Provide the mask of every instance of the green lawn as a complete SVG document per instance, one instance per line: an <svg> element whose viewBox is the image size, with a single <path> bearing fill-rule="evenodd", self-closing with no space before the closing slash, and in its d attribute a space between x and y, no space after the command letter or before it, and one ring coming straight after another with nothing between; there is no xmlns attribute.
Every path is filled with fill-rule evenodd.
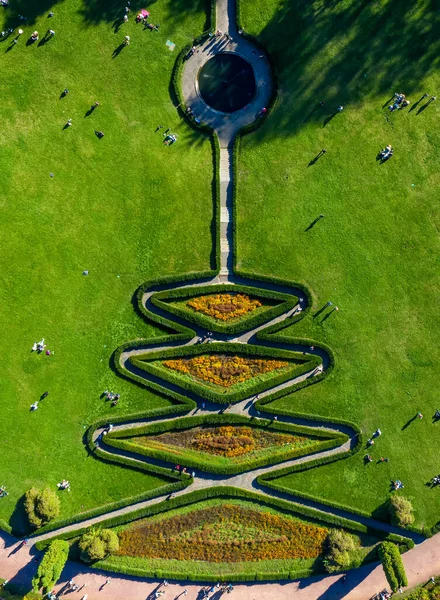
<svg viewBox="0 0 440 600"><path fill-rule="evenodd" d="M314 313L329 299L340 309L324 319L328 311L314 319L310 317L290 331L292 335L306 335L328 343L336 354L336 368L327 381L276 401L273 406L291 407L296 411L355 420L368 435L378 427L384 432L372 451L373 458L390 457L390 464L364 466L361 453L351 460L284 478L291 488L371 512L387 501L390 478L400 478L405 484L404 493L415 503L417 525L433 525L440 517L439 490L426 487L426 482L438 472L438 425L431 418L439 403L437 389L440 273L438 192L440 159L439 100L419 112L425 101L410 110L423 94L440 92L438 14L432 2L362 2L347 0L339 2L310 1L242 0L242 25L266 45L277 67L280 90L279 103L262 128L244 139L239 160L238 199L238 268L307 283L315 295ZM404 92L411 101L409 108L391 113L384 107L394 92ZM394 145L395 157L381 166L376 160L376 153L388 143ZM340 103L345 109L324 126L324 122ZM323 147L328 152L313 165L307 165ZM425 417L401 429L420 410ZM311 229L305 230L320 213L326 215Z"/></svg>
<svg viewBox="0 0 440 600"><path fill-rule="evenodd" d="M22 525L22 512L14 511L17 501L31 485L54 487L63 477L70 480L73 492L62 495L62 518L84 510L135 495L162 484L165 480L107 464L88 456L81 439L87 425L106 416L130 414L168 405L166 401L115 375L108 364L113 350L123 342L155 333L134 312L131 299L138 286L148 278L209 268L211 207L212 154L209 139L191 131L179 118L169 93L171 73L178 51L205 27L206 14L202 3L193 3L189 9L180 1L159 0L150 7L153 22L160 22L160 31L152 33L135 24L134 16L115 34L112 17L123 14L124 4L71 0L60 2L10 2L29 18L17 46L11 47L10 38L0 43L2 121L0 129L0 163L2 276L0 284L4 354L0 384L3 410L0 422L1 472L0 485L6 485L10 496L0 500L0 519L10 520L19 529ZM30 33L37 28L41 39L49 26L57 32L54 38L44 45L25 45ZM162 143L162 131L155 133L156 126L163 125L178 133L178 143L167 149ZM122 394L119 406L113 409L99 397L106 387ZM44 336L53 356L31 354L32 343ZM17 24L11 8L0 10L0 30ZM47 389L50 394L35 413L29 413L29 406ZM132 43L113 59L112 54L127 33ZM84 116L94 101L101 103L92 115ZM175 52L170 52L165 44L167 38L176 43ZM95 128L106 134L100 141L94 134ZM67 118L72 118L73 126L63 131ZM70 93L63 99L58 98L66 86ZM47 17L49 10L55 11L52 20Z"/></svg>

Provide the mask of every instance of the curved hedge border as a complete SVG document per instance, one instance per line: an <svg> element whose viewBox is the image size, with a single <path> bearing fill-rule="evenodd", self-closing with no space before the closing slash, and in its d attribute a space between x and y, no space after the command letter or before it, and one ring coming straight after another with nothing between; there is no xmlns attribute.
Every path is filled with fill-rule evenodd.
<svg viewBox="0 0 440 600"><path fill-rule="evenodd" d="M197 491L137 510L131 513L111 518L102 522L101 527L118 527L143 518L153 516L174 509L195 504L207 499L216 498L249 500L257 504L275 508L292 515L308 519L315 523L330 527L342 527L350 531L373 535L378 538L399 543L405 549L411 547L411 540L394 534L387 534L382 531L332 515L328 515L304 506L283 500L268 497L257 493L225 486ZM223 580L236 581L283 579L293 579L310 575L312 571L304 570L284 572L278 570L272 574L227 573L223 573ZM94 567L127 574L152 577L159 579L174 579L176 575L175 571L168 571L164 569L135 569L123 566L117 567L111 563L111 559L95 563ZM218 575L211 577L194 573L179 574L179 579L198 581L218 581ZM79 537L87 528L56 536L61 539L71 539ZM39 550L44 549L52 540L45 540L35 545Z"/></svg>
<svg viewBox="0 0 440 600"><path fill-rule="evenodd" d="M320 360L315 355L307 355L305 359L303 354L282 349L236 343L219 343L215 342L205 346L195 345L168 349L143 355L138 355L129 359L130 363L138 368L163 379L203 398L216 403L227 403L237 402L245 399L251 395L260 393L288 381L292 377L298 377L307 372L320 364ZM293 374L289 371L274 376L268 381L257 382L244 389L223 393L212 390L207 386L186 379L171 371L165 376L162 372L158 375L158 368L151 364L152 360L164 359L172 357L186 357L208 353L219 352L226 354L236 353L242 355L263 356L273 358L281 358L297 360L299 364ZM149 362L143 361L148 357Z"/></svg>
<svg viewBox="0 0 440 600"><path fill-rule="evenodd" d="M267 113L252 123L244 127L240 130L239 135L246 135L258 129L266 120L275 106L278 99L279 84L278 81L278 70L275 63L265 47L256 37L250 34L245 31L242 24L241 5L241 0L236 0L236 10L235 12L236 24L239 35L251 43L262 52L268 61L271 70L272 80L272 93L267 106Z"/></svg>
<svg viewBox="0 0 440 600"><path fill-rule="evenodd" d="M212 414L191 416L187 416L175 421L157 422L146 424L133 428L121 430L114 430L106 436L106 439L111 438L115 439L118 438L130 437L147 434L157 434L172 430L184 430L203 425L213 426L220 425L248 425L255 428L264 429L288 433L295 433L302 434L324 439L334 439L343 436L346 442L347 436L336 431L334 432L317 429L312 426L306 426L270 420L271 419L249 417L233 413L227 414Z"/></svg>
<svg viewBox="0 0 440 600"><path fill-rule="evenodd" d="M238 284L219 284L202 286L195 288L178 288L178 290L157 292L151 296L151 302L157 307L192 323L209 330L227 334L233 334L249 330L269 321L294 308L298 302L297 296L286 294ZM217 321L213 318L183 306L178 308L168 303L167 300L178 300L184 298L190 298L218 293L226 293L228 292L241 293L277 301L279 302L274 306L263 309L256 314L250 313L233 322L227 322Z"/></svg>
<svg viewBox="0 0 440 600"><path fill-rule="evenodd" d="M196 468L201 471L226 475L235 474L278 463L312 453L319 452L343 444L348 438L343 434L334 434L310 428L275 422L263 419L257 421L240 415L211 415L181 418L177 421L154 423L129 430L123 430L112 432L106 436L105 443L116 448L171 463L180 462L191 468ZM186 455L184 448L179 448L178 455L174 457L173 452L141 446L130 440L134 437L145 434L150 435L163 433L171 430L175 431L184 430L203 425L226 425L234 424L245 425L270 431L303 434L317 438L313 445L287 452L283 455L261 457L261 458L245 460L239 464L231 462L227 465L211 464L207 461L203 462L202 458Z"/></svg>

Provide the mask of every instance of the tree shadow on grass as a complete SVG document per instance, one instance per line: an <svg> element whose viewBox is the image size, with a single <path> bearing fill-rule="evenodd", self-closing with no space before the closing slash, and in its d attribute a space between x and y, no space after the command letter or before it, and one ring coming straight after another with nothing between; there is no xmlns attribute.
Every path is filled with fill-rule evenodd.
<svg viewBox="0 0 440 600"><path fill-rule="evenodd" d="M23 495L18 501L10 518L9 523L12 529L13 534L18 537L30 534L31 530L25 509L25 496Z"/></svg>
<svg viewBox="0 0 440 600"><path fill-rule="evenodd" d="M402 0L397 3L388 0L379 5L368 0L353 0L349 2L328 4L320 1L285 0L258 37L268 50L274 62L282 91L281 99L276 110L255 135L256 140L266 137L293 134L303 126L305 114L321 99L332 109L340 104L349 106L361 101L364 94L388 97L401 88L407 96L419 89L420 81L438 68L440 61L440 38L439 34L440 16L433 0L421 0L415 4L412 0ZM310 115L309 121L320 121L320 114L318 110Z"/></svg>
<svg viewBox="0 0 440 600"><path fill-rule="evenodd" d="M40 16L52 11L56 12L56 6L63 0L15 0L8 8L6 28L16 27L20 24L33 25ZM112 23L123 18L125 4L120 0L83 0L80 12L86 23L94 25L104 22ZM194 14L205 11L207 16L204 29L209 28L210 0L175 0L168 0L167 5L168 13L166 19L178 23L183 15ZM157 0L131 0L130 8L133 15L143 7L150 11ZM26 21L20 21L18 15L26 16ZM202 31L194 31L194 36L198 35Z"/></svg>

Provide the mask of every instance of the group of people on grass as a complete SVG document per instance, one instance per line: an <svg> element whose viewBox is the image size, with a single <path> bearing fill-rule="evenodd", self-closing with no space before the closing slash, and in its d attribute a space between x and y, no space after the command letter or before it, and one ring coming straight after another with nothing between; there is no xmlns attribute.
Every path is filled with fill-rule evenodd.
<svg viewBox="0 0 440 600"><path fill-rule="evenodd" d="M58 483L57 484L57 488L60 490L68 490L70 493L70 482L67 480L63 479L62 482Z"/></svg>
<svg viewBox="0 0 440 600"><path fill-rule="evenodd" d="M380 151L379 156L380 160L383 162L387 160L393 156L394 152L393 148L391 145L387 145L385 148Z"/></svg>
<svg viewBox="0 0 440 600"><path fill-rule="evenodd" d="M410 101L406 98L405 94L401 93L395 93L394 96L394 102L388 107L391 113L395 110L401 109L409 105Z"/></svg>
<svg viewBox="0 0 440 600"><path fill-rule="evenodd" d="M44 351L46 347L45 340L43 337L42 340L38 342L34 342L33 346L31 351L34 352L40 353ZM46 355L51 355L51 351L50 350L46 350Z"/></svg>
<svg viewBox="0 0 440 600"><path fill-rule="evenodd" d="M111 406L113 407L117 405L120 398L120 394L117 394L111 391L105 390L103 394L106 399L106 401L111 401Z"/></svg>

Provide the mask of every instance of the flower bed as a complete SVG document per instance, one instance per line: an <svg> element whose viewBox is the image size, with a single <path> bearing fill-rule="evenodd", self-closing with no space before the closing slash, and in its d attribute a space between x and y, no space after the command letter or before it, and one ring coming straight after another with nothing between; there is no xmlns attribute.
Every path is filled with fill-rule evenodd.
<svg viewBox="0 0 440 600"><path fill-rule="evenodd" d="M145 353L130 357L129 361L133 366L154 376L160 378L196 394L200 397L216 402L237 402L300 376L316 368L321 362L320 358L316 356L282 349L235 343L214 342L208 345L193 345ZM197 379L193 375L165 367L163 362L176 359L190 359L202 355L222 355L252 359L261 359L265 361L280 361L287 362L289 366L270 370L234 384L229 387Z"/></svg>
<svg viewBox="0 0 440 600"><path fill-rule="evenodd" d="M209 355L203 355L185 359L169 360L165 360L162 364L168 368L193 377L200 380L224 387L229 387L266 373L281 369L289 366L288 362L284 361L265 359L258 359L240 356L233 356L213 354Z"/></svg>
<svg viewBox="0 0 440 600"><path fill-rule="evenodd" d="M292 309L298 302L298 297L294 292L300 293L295 289L291 290L285 286L289 293L264 289L256 287L237 284L209 284L201 286L179 288L172 290L166 290L154 292L151 297L151 304L163 311L195 324L208 330L231 334L249 330L271 320L280 315ZM146 288L143 287L139 297L142 301L142 296ZM154 320L157 316L148 311L152 315Z"/></svg>
<svg viewBox="0 0 440 600"><path fill-rule="evenodd" d="M221 321L230 321L241 317L263 306L263 303L258 299L252 298L246 294L219 293L221 294L214 294L199 296L187 301L185 306Z"/></svg>
<svg viewBox="0 0 440 600"><path fill-rule="evenodd" d="M328 529L302 521L296 518L261 510L251 505L231 501L198 508L187 512L150 521L139 521L119 532L120 546L119 555L136 557L203 561L212 562L230 562L301 558L317 558L322 552Z"/></svg>
<svg viewBox="0 0 440 600"><path fill-rule="evenodd" d="M346 436L331 432L326 432L316 429L269 421L264 419L250 419L240 415L226 414L218 415L191 416L174 421L160 422L138 427L128 431L123 429L113 431L106 436L104 443L115 448L164 461L172 465L177 463L196 470L222 474L232 474L280 462L340 445L346 441ZM239 443L234 443L229 448L225 446L225 431L233 439L236 435L241 439Z"/></svg>
<svg viewBox="0 0 440 600"><path fill-rule="evenodd" d="M310 437L290 434L282 432L270 431L256 427L227 425L216 427L197 427L182 431L173 431L154 436L139 436L135 438L135 443L162 450L173 449L177 452L180 447L225 458L234 458L249 454L254 457L265 455L278 448L282 448L286 453L312 445L314 450L317 440Z"/></svg>

